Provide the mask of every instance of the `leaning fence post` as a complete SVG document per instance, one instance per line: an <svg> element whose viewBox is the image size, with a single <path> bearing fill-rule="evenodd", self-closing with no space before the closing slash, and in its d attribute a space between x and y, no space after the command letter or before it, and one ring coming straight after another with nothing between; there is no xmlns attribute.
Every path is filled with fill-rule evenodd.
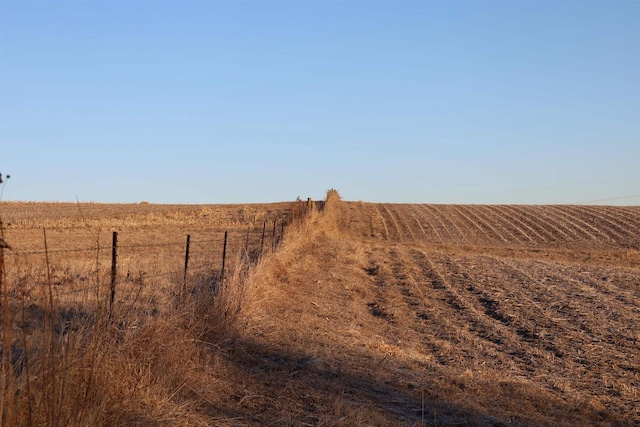
<svg viewBox="0 0 640 427"><path fill-rule="evenodd" d="M190 235L187 235L186 243L185 260L184 266L183 287L183 292L187 293L186 292L187 275L188 269L189 256L190 244Z"/></svg>
<svg viewBox="0 0 640 427"><path fill-rule="evenodd" d="M226 251L227 249L227 241L228 231L225 231L224 237L223 252L222 259L221 278L224 278L225 270Z"/></svg>
<svg viewBox="0 0 640 427"><path fill-rule="evenodd" d="M109 318L111 317L113 310L113 306L115 298L116 285L117 267L117 239L118 235L117 231L114 231L112 237L112 261L111 270L110 293L109 314Z"/></svg>

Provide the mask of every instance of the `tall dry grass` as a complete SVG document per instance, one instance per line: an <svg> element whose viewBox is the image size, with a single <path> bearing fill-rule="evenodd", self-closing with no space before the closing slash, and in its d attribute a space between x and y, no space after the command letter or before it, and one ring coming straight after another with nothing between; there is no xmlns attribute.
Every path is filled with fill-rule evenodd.
<svg viewBox="0 0 640 427"><path fill-rule="evenodd" d="M239 273L235 273L213 292L206 280L190 294L179 299L161 315L156 317L137 312L129 312L127 307L119 307L109 319L105 312L81 313L68 306L47 305L41 313L32 312L28 306L22 310L21 339L12 339L12 353L15 363L14 376L5 371L6 377L15 377L13 396L6 395L7 408L15 407L14 411L4 411L4 425L102 425L161 424L168 420L187 425L208 424L198 413L197 409L202 370L211 349L222 345L233 333L235 316L240 306L242 286Z"/></svg>
<svg viewBox="0 0 640 427"><path fill-rule="evenodd" d="M177 280L169 294L164 296L161 311L152 307L159 305L145 290L156 285L142 276L134 279L111 314L108 310L108 289L103 269L97 261L95 271L87 276L95 277L94 290L69 298L57 298L52 291L52 268L47 253L43 265L32 267L47 274L43 280L27 274L20 276L20 284L9 291L6 279L1 282L3 294L2 363L2 401L0 415L4 426L21 426L168 425L211 425L220 415L217 405L230 391L231 380L224 377L224 356L237 336L242 312L248 296L247 290L254 271L269 261L269 244L257 265L249 255L239 250L228 260L224 278L204 272L191 277L187 292L181 292L182 280ZM240 214L262 219L264 215L250 206L243 206ZM213 213L211 208L204 215Z"/></svg>

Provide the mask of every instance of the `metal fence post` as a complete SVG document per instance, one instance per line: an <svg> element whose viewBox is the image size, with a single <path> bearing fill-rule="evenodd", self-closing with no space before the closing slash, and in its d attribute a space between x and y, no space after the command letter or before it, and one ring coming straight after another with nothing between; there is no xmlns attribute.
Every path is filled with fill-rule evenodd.
<svg viewBox="0 0 640 427"><path fill-rule="evenodd" d="M275 249L276 241L276 224L277 220L275 218L273 222L272 241L272 251L276 250Z"/></svg>
<svg viewBox="0 0 640 427"><path fill-rule="evenodd" d="M228 231L225 231L224 237L223 254L222 259L221 278L224 278L225 270L225 263L226 257L227 243Z"/></svg>
<svg viewBox="0 0 640 427"><path fill-rule="evenodd" d="M118 232L114 230L112 237L112 259L111 270L110 293L109 314L109 318L111 317L113 310L113 306L115 299L116 286L117 268L117 246Z"/></svg>
<svg viewBox="0 0 640 427"><path fill-rule="evenodd" d="M184 266L183 287L183 292L186 292L187 277L188 267L189 258L190 244L190 235L187 235L186 241L186 245L185 260Z"/></svg>

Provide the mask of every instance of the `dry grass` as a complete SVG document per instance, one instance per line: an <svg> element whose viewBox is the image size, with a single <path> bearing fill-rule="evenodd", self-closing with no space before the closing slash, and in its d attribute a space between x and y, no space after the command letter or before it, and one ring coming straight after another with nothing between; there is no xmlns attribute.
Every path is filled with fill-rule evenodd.
<svg viewBox="0 0 640 427"><path fill-rule="evenodd" d="M16 366L15 422L21 425L409 425L418 426L491 425L633 425L640 416L639 288L640 211L636 208L375 205L343 202L332 190L322 211L316 211L288 230L278 249L248 269L241 250L235 250L228 280L218 283L210 270L192 274L186 295L176 291L181 285L181 276L148 277L180 266L181 256L161 251L149 262L143 250L121 255L130 278L118 300L112 322L105 320L104 294L98 299L94 291L54 299L54 311L45 302L22 307L21 300L47 297L46 265L38 255L8 255L7 283L11 285L13 349L26 349L13 355ZM148 240L173 243L172 229L201 240L226 228L246 230L247 220L268 216L289 205L244 206L245 218L236 207L210 207L214 217L198 216L203 207L179 207L170 215L154 205L124 206L127 214L119 214L117 205L103 221L98 211L73 220L60 213L14 216L6 240L24 242L27 247L40 247L42 224L63 224L60 236L51 233L51 248L63 246L74 233L108 248L108 224L117 224L134 245ZM108 283L108 262L93 250L84 259L64 252L51 254L50 266L54 296L61 288ZM215 255L201 249L201 264ZM55 312L54 323L46 315Z"/></svg>
<svg viewBox="0 0 640 427"><path fill-rule="evenodd" d="M13 249L5 253L6 267L3 271L3 283L9 284L2 304L10 317L3 331L3 401L1 417L5 425L210 425L215 411L211 403L227 390L227 381L220 376L219 357L237 332L236 322L244 299L245 277L252 267L252 256L259 246L262 226L247 221L280 219L292 208L291 204L245 206L181 207L142 205L142 213L130 207L110 205L73 207L65 204L8 204L2 212L11 224L5 234ZM119 267L116 303L109 312L110 234L102 230L112 225L120 232ZM190 268L185 294L182 284L182 270L184 263L184 236L192 233ZM230 230L225 280L219 278L223 230ZM273 237L268 230L264 249L268 252L273 244ZM253 231L249 236L249 253L245 252L248 227ZM49 228L45 235L40 226ZM13 369L16 375L5 375Z"/></svg>

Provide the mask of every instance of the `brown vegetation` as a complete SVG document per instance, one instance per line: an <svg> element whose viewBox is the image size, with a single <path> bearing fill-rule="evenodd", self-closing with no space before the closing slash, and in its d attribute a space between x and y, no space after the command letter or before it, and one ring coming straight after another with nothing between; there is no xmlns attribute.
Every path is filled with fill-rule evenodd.
<svg viewBox="0 0 640 427"><path fill-rule="evenodd" d="M342 202L336 192L330 192L324 210L289 228L281 245L248 269L239 255L232 274L213 295L208 272L193 277L187 297L177 299L177 277L143 278L176 262L168 253L156 252L149 263L145 251L131 254L130 282L114 316L117 322L105 322L99 297L83 293L21 308L21 301L78 283L80 269L85 281L106 282L104 268L94 250L81 257L45 261L31 256L7 255L7 282L11 291L15 381L13 398L2 397L6 420L10 409L20 425L422 425L634 425L640 417L640 207L395 205ZM61 214L49 205L40 216L2 214L7 223L6 240L18 254L24 241L37 247L43 231L27 228L64 223L55 247L71 240L62 236L80 230L106 249L108 237L103 231L118 223L142 242L144 238L167 239L169 229L200 230L205 234L234 225L239 231L289 205L245 205L249 217L239 218L239 207L210 207L210 216L197 216L206 207L160 207L153 205L123 205L84 214L84 219ZM59 265L46 281L46 267ZM18 237L33 230L31 240ZM48 318L54 305L55 319Z"/></svg>

